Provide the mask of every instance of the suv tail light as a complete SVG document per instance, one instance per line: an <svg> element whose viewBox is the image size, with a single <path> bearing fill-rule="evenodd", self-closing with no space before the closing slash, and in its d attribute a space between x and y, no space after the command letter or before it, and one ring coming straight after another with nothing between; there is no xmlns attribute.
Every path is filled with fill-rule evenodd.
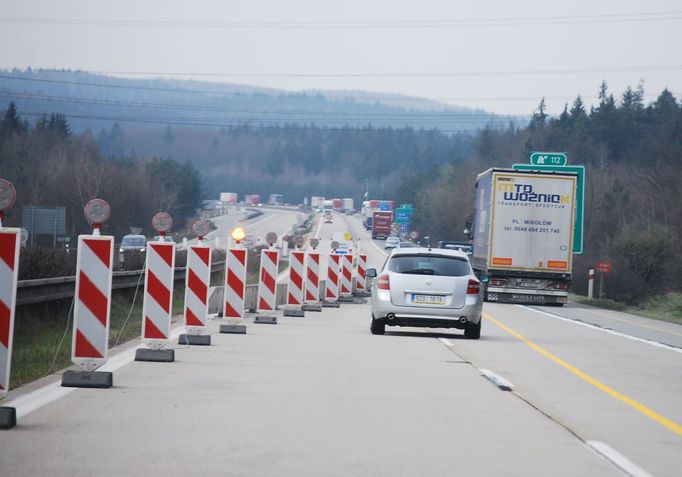
<svg viewBox="0 0 682 477"><path fill-rule="evenodd" d="M474 279L470 279L468 283L467 294L468 295L478 295L480 290L480 283L478 280Z"/></svg>
<svg viewBox="0 0 682 477"><path fill-rule="evenodd" d="M390 281L388 273L383 275L379 276L377 279L377 288L383 290L390 290Z"/></svg>

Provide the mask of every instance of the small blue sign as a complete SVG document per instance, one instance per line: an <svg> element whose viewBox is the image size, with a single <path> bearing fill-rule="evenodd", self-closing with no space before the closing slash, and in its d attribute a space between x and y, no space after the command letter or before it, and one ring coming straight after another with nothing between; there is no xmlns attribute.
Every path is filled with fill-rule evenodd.
<svg viewBox="0 0 682 477"><path fill-rule="evenodd" d="M409 231L409 224L407 223L401 223L400 226L400 233L404 235L408 233Z"/></svg>

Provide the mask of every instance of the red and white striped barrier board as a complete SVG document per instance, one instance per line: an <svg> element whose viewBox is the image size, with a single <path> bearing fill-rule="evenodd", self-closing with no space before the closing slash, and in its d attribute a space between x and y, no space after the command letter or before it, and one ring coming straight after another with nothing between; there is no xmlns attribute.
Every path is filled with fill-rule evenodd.
<svg viewBox="0 0 682 477"><path fill-rule="evenodd" d="M243 319L245 310L245 297L247 270L247 249L228 249L227 253L226 266L225 300L224 304L223 317L237 319Z"/></svg>
<svg viewBox="0 0 682 477"><path fill-rule="evenodd" d="M143 303L143 317L142 340L152 348L162 348L169 341L171 324L175 253L175 243L168 241L152 241L147 243L147 249L144 298Z"/></svg>
<svg viewBox="0 0 682 477"><path fill-rule="evenodd" d="M304 280L303 282L304 272L305 252L301 251L294 251L290 253L289 260L289 280L287 290L287 305L302 305L304 297Z"/></svg>
<svg viewBox="0 0 682 477"><path fill-rule="evenodd" d="M261 257L259 280L257 312L273 312L276 307L276 283L278 271L279 256L279 252L271 250L261 250Z"/></svg>
<svg viewBox="0 0 682 477"><path fill-rule="evenodd" d="M367 254L358 254L357 266L356 279L356 290L359 292L364 292L367 290L366 275Z"/></svg>
<svg viewBox="0 0 682 477"><path fill-rule="evenodd" d="M187 258L187 266L185 296L184 326L198 331L207 327L208 303L208 293L210 285L211 263L211 251L210 247L202 245L192 245L188 247Z"/></svg>
<svg viewBox="0 0 682 477"><path fill-rule="evenodd" d="M346 254L341 256L341 270L340 291L340 295L345 296L350 296L352 293L352 276L354 255L350 254Z"/></svg>
<svg viewBox="0 0 682 477"><path fill-rule="evenodd" d="M13 334L15 312L17 284L19 269L19 255L21 238L19 228L0 228L0 397L6 396L9 389Z"/></svg>
<svg viewBox="0 0 682 477"><path fill-rule="evenodd" d="M329 301L334 301L338 299L339 295L340 267L340 255L333 253L329 255L327 273L325 299Z"/></svg>
<svg viewBox="0 0 682 477"><path fill-rule="evenodd" d="M308 253L306 270L305 293L305 300L307 303L314 304L319 301L319 281L320 259L319 253L315 252Z"/></svg>
<svg viewBox="0 0 682 477"><path fill-rule="evenodd" d="M78 241L75 300L74 305L74 322L72 342L72 362L85 371L92 371L106 362L107 358L111 293L114 237L110 236L80 235Z"/></svg>

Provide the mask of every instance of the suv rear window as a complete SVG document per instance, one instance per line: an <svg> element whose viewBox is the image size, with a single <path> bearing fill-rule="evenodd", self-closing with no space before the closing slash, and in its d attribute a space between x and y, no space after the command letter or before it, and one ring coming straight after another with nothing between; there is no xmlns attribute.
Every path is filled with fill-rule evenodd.
<svg viewBox="0 0 682 477"><path fill-rule="evenodd" d="M407 274L416 274L459 277L470 274L470 267L468 261L462 258L439 255L417 254L412 255L399 255L391 258L388 265L388 270L396 273Z"/></svg>

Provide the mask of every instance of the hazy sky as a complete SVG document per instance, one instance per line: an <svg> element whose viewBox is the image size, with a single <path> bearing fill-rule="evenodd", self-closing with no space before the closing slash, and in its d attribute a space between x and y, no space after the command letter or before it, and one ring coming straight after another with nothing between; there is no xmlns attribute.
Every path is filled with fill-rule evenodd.
<svg viewBox="0 0 682 477"><path fill-rule="evenodd" d="M592 103L602 79L606 79L612 92L619 96L627 85L635 86L643 79L648 101L667 86L679 99L682 94L682 2L678 0L575 0L566 2L525 0L450 1L342 0L274 0L232 1L124 0L106 1L0 0L0 68L69 68L124 75L147 73L157 76L185 73L180 77L264 86L292 90L319 89L358 89L414 95L466 106L481 107L494 112L526 114L534 109L540 97L546 96L550 114L558 112L579 93Z"/></svg>

